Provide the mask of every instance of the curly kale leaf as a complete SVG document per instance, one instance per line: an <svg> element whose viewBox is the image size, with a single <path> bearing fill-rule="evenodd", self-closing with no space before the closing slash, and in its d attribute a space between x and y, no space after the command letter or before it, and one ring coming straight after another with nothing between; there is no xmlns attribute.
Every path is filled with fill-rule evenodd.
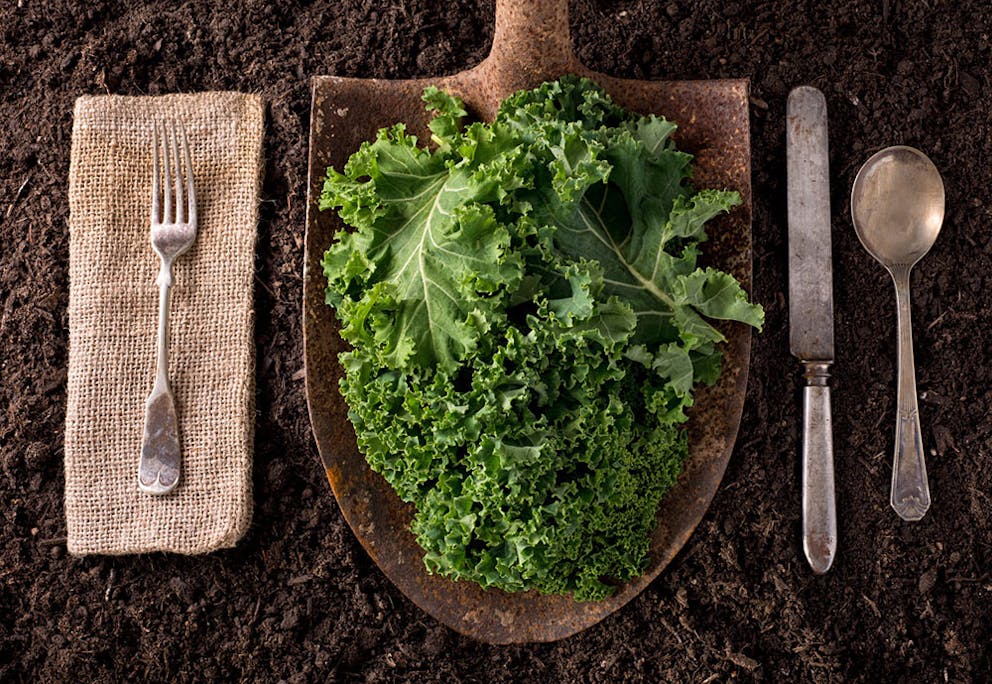
<svg viewBox="0 0 992 684"><path fill-rule="evenodd" d="M430 87L425 93L433 145L425 148L398 123L361 147L341 172L329 169L320 204L355 229L341 234L324 256L328 303L334 306L352 350L340 355L346 372L341 385L365 458L417 510L412 524L429 570L503 589L569 593L582 600L601 598L642 570L659 501L676 480L688 451L683 424L695 382L713 383L719 377L721 332L711 320L733 320L760 327L764 316L731 275L697 265L706 221L740 203L737 193L691 187L691 158L672 144L673 122L626 113L588 79L565 78L507 98L492 124L461 124L466 113L459 99Z"/></svg>

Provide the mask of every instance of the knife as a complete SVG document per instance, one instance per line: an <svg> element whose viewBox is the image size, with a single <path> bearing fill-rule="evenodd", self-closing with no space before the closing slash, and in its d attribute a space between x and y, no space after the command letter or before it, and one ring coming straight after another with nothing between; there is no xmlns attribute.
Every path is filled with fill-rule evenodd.
<svg viewBox="0 0 992 684"><path fill-rule="evenodd" d="M829 188L827 114L825 98L817 88L802 86L791 91L787 102L786 129L788 208L789 294L790 349L803 364L805 380L802 455L802 528L804 553L815 574L825 573L832 566L837 544L830 389L828 384L829 370L834 360L830 199Z"/></svg>

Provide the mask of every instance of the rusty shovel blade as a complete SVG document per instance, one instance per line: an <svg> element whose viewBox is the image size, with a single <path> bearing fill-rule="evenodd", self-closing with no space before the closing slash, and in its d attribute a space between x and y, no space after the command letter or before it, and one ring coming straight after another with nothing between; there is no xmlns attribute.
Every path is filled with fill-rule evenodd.
<svg viewBox="0 0 992 684"><path fill-rule="evenodd" d="M750 329L738 323L725 325L724 371L716 386L699 388L689 424L690 455L684 473L661 504L644 575L623 585L604 601L580 603L567 596L547 596L534 592L508 593L429 574L409 525L413 512L378 474L371 471L359 449L337 384L344 373L336 358L345 348L332 310L324 302L325 281L320 260L342 224L332 212L318 212L318 201L327 167L340 168L364 140L372 139L379 128L401 121L422 140L429 135L420 93L430 84L460 95L471 115L490 121L502 100L512 93L570 73L590 78L605 88L619 105L637 112L661 114L680 125L676 137L680 148L695 155L694 181L697 186L737 189L743 205L714 223L706 250L711 264L732 274L749 290L751 279L751 208L748 85L744 80L653 82L618 79L586 69L572 54L566 1L497 1L494 43L490 56L475 68L453 75L419 80L390 80L317 77L313 83L305 269L304 314L306 389L313 430L326 472L342 513L362 545L391 581L422 609L459 632L492 644L559 640L596 623L638 595L677 554L703 516L719 484L735 442L744 402L750 346Z"/></svg>

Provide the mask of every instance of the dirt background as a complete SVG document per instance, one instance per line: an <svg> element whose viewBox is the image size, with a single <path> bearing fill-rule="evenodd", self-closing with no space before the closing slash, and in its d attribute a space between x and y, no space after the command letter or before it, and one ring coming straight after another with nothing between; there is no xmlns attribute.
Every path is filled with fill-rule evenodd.
<svg viewBox="0 0 992 684"><path fill-rule="evenodd" d="M573 38L585 64L607 73L640 78L750 77L752 84L755 296L767 309L767 330L755 339L747 404L736 451L712 508L677 560L640 597L596 627L558 644L494 648L465 639L421 612L389 583L358 546L329 493L310 434L303 388L300 308L310 76L318 74L397 78L457 71L481 61L491 41L493 5L465 0L401 2L46 2L11 0L0 8L0 638L0 680L5 681L539 681L988 681L992 616L990 459L992 448L989 292L992 288L989 79L991 8L977 1L739 2L716 0L627 1L576 0L572 5ZM62 471L68 288L66 183L73 99L84 93L145 94L231 88L260 92L269 100L266 173L256 279L258 378L255 524L239 548L205 557L72 558L66 553ZM830 111L834 222L837 362L833 379L840 555L827 577L811 576L799 543L798 435L801 377L788 351L784 107L789 88L806 82L824 90ZM849 220L847 194L860 162L882 145L913 144L929 152L946 180L948 213L941 239L913 276L918 384L935 508L921 524L901 524L887 505L895 389L895 306L888 277L859 247Z"/></svg>

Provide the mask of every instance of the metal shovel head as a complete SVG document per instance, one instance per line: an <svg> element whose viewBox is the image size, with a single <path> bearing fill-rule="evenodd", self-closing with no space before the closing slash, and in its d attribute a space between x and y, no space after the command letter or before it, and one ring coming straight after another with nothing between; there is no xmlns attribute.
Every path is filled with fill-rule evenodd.
<svg viewBox="0 0 992 684"><path fill-rule="evenodd" d="M461 633L492 644L558 640L593 625L635 597L665 568L689 538L711 502L733 449L745 398L751 329L736 323L719 325L725 336L723 372L716 386L697 388L688 426L690 453L682 476L661 503L645 572L602 601L578 602L569 597L531 592L508 593L427 573L422 551L408 527L414 512L368 464L359 449L338 384L343 374L337 355L345 349L333 311L324 301L326 284L320 260L342 224L334 213L317 211L327 167L341 168L363 141L373 139L378 129L401 121L422 140L429 140L428 120L420 95L429 84L461 96L471 116L490 121L502 99L514 92L566 74L586 76L603 86L617 104L635 112L662 115L680 125L675 136L679 148L695 155L693 183L698 187L737 189L744 202L731 213L713 221L705 248L707 262L734 275L748 291L751 283L751 206L747 80L652 82L619 79L589 71L573 57L567 33L567 2L498 2L494 46L489 58L473 69L450 76L413 80L393 80L317 77L313 83L304 292L304 337L307 398L314 434L324 466L341 511L365 550L394 584L422 609Z"/></svg>

